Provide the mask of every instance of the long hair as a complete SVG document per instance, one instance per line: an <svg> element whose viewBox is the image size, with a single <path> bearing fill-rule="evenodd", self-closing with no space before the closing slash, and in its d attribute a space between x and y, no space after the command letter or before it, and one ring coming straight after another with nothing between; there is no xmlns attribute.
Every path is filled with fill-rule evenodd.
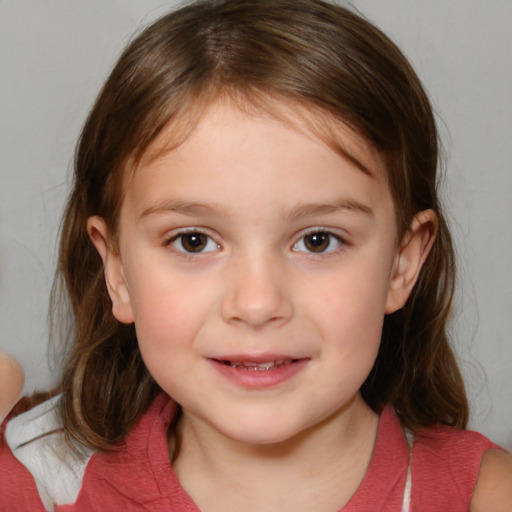
<svg viewBox="0 0 512 512"><path fill-rule="evenodd" d="M222 93L253 104L271 97L308 108L356 131L379 151L387 165L389 187L394 201L399 235L404 237L416 213L432 208L439 218L439 233L405 308L385 318L380 351L374 366L362 389L362 396L376 412L388 403L394 406L403 424L414 430L437 423L465 427L469 413L463 382L449 343L446 330L451 310L455 272L452 242L438 197L438 134L430 103L415 72L398 48L377 28L360 16L343 7L318 0L229 0L195 2L165 16L141 32L124 51L96 100L83 129L76 152L73 187L65 210L62 228L58 271L53 296L53 305L62 304L62 295L67 296L70 325L61 386L61 413L67 433L83 445L105 450L123 439L159 390L142 362L133 325L123 325L114 318L103 276L102 263L85 230L88 217L97 214L105 219L110 233L115 233L122 196L122 176L134 167L164 127L174 124L181 127L182 138L193 128L193 113Z"/></svg>

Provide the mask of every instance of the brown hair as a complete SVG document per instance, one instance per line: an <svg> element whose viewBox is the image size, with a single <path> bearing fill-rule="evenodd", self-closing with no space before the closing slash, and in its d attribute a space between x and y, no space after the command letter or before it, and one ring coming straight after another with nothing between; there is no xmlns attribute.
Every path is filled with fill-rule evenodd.
<svg viewBox="0 0 512 512"><path fill-rule="evenodd" d="M447 338L446 327L450 315L455 275L452 241L437 197L438 137L432 109L419 80L405 57L387 37L362 17L342 7L317 0L228 0L195 2L169 14L145 29L125 50L100 93L88 117L76 151L74 185L65 211L61 237L59 266L53 304L59 303L59 289L69 296L70 333L61 387L63 394L61 412L67 433L84 445L103 450L122 440L159 390L143 364L138 348L134 326L121 324L114 317L104 281L102 263L86 232L87 217L97 214L105 219L111 233L115 233L124 172L140 159L164 127L186 117L201 102L205 103L220 93L254 102L272 97L307 106L351 127L373 144L386 160L390 190L394 200L400 237L406 233L415 214L424 209L433 209L439 218L439 234L406 307L385 318L379 356L361 392L374 411L392 403L403 424L414 430L437 423L465 427L469 412L463 382Z"/></svg>

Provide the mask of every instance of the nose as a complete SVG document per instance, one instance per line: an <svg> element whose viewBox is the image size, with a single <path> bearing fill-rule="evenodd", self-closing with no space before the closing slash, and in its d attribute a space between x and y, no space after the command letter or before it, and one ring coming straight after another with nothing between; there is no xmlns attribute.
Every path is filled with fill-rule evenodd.
<svg viewBox="0 0 512 512"><path fill-rule="evenodd" d="M231 267L226 277L226 283L225 292L222 303L222 316L227 323L238 325L244 325L255 330L259 330L271 325L276 327L287 323L293 315L293 306L287 289L286 274L281 266L272 261L271 258L258 258L241 256Z"/></svg>

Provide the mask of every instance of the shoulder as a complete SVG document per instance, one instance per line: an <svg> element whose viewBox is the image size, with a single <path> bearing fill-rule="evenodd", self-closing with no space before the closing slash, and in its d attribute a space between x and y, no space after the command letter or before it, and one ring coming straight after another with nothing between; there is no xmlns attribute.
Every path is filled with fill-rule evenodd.
<svg viewBox="0 0 512 512"><path fill-rule="evenodd" d="M412 455L412 488L413 500L418 504L430 503L434 510L442 510L449 505L453 511L459 510L469 511L471 499L476 485L484 455L490 450L500 449L484 436L476 432L448 427L440 426L423 430L415 440Z"/></svg>
<svg viewBox="0 0 512 512"><path fill-rule="evenodd" d="M117 503L126 501L140 505L137 510L146 510L146 505L150 502L154 505L163 499L162 494L168 483L169 476L172 473L167 444L167 435L169 426L173 420L177 409L175 404L167 395L161 394L153 402L148 409L129 433L121 444L110 451L96 453L90 463L86 474L88 487L86 493L97 493L98 489L109 488L109 499ZM167 483L163 484L164 479Z"/></svg>
<svg viewBox="0 0 512 512"><path fill-rule="evenodd" d="M14 494L20 495L21 482L30 481L30 486L46 510L53 510L53 503L71 503L76 500L87 464L92 454L91 452L80 452L72 450L65 438L58 410L59 395L10 420L3 429L2 450L2 467L0 479L13 481L13 486L6 486ZM17 474L16 481L12 476ZM7 499L4 495L2 500Z"/></svg>
<svg viewBox="0 0 512 512"><path fill-rule="evenodd" d="M472 512L512 512L512 455L505 452L493 449L486 452L483 456L477 482L472 499L470 510Z"/></svg>
<svg viewBox="0 0 512 512"><path fill-rule="evenodd" d="M61 505L67 510L143 510L161 510L155 505L162 499L162 479L167 480L170 470L170 466L166 444L167 427L173 419L177 409L175 404L164 394L156 398L121 444L104 453L74 449L68 444L59 413L59 396L51 399L24 413L9 419L0 439L0 488L9 492L0 492L0 510L40 512L58 510Z"/></svg>
<svg viewBox="0 0 512 512"><path fill-rule="evenodd" d="M483 455L487 451L491 449L502 449L480 433L474 431L445 426L438 426L426 429L419 433L416 439L414 449L414 454L430 462L434 462L439 461L441 457L444 463L439 470L453 471L456 468L464 468L466 472L476 472L475 479L478 473Z"/></svg>

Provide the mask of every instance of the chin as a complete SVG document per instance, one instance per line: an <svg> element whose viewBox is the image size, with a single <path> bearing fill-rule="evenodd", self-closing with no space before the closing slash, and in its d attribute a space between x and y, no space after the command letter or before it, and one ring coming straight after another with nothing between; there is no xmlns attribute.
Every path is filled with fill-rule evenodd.
<svg viewBox="0 0 512 512"><path fill-rule="evenodd" d="M252 431L247 431L225 432L224 435L232 440L246 445L263 446L271 446L284 443L290 440L294 435L288 432L278 431L271 431L269 428L264 431L255 429Z"/></svg>
<svg viewBox="0 0 512 512"><path fill-rule="evenodd" d="M240 418L233 418L229 425L212 425L216 430L227 438L233 441L248 445L256 445L260 446L269 445L274 445L284 443L292 439L307 428L291 424L281 417L275 415L266 419L250 417Z"/></svg>

